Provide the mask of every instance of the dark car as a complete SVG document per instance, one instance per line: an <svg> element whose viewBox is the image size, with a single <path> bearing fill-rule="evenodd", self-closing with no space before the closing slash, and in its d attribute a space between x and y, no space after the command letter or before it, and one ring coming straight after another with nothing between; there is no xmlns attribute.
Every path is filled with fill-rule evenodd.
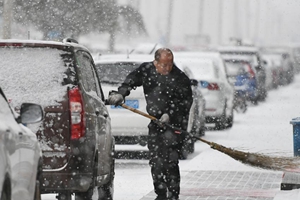
<svg viewBox="0 0 300 200"><path fill-rule="evenodd" d="M40 41L28 40L28 41L0 40L0 57L1 61L0 68L0 84L5 86L4 90L8 91L7 96L11 99L11 103L15 108L19 107L20 102L25 100L42 105L45 114L44 119L38 126L28 126L37 134L43 153L43 169L41 175L41 193L58 193L57 199L71 200L71 194L75 194L75 199L92 199L94 188L98 189L98 199L112 199L113 193L114 169L114 139L111 133L110 117L106 106L100 82L96 73L93 59L88 50L71 39L67 39L62 42Z"/></svg>
<svg viewBox="0 0 300 200"><path fill-rule="evenodd" d="M36 104L26 103L21 104L20 111L20 115L13 111L10 106L1 88L0 89L0 164L0 199L3 200L17 199L36 200L40 199L39 184L39 176L41 168L41 164L42 154L39 143L35 134L23 124L37 123L43 119L43 112L41 106Z"/></svg>

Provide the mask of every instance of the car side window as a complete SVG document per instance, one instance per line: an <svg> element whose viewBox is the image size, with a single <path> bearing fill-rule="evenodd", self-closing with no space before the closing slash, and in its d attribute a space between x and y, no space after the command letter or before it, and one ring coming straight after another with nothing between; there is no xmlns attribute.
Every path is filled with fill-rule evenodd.
<svg viewBox="0 0 300 200"><path fill-rule="evenodd" d="M81 82L85 90L88 92L95 91L98 95L97 82L95 79L95 75L93 70L93 66L92 62L90 58L85 52L81 51L80 51L78 52L77 53L77 60L79 67L80 75L81 77L79 81Z"/></svg>

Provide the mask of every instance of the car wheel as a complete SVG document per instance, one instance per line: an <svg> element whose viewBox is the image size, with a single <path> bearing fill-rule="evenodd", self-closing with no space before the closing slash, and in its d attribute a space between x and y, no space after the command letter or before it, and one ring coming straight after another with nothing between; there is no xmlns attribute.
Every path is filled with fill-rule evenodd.
<svg viewBox="0 0 300 200"><path fill-rule="evenodd" d="M115 166L115 162L113 158L111 169L111 174L109 182L103 185L104 186L99 186L98 189L98 200L113 200L114 184L114 179L115 171L114 173Z"/></svg>
<svg viewBox="0 0 300 200"><path fill-rule="evenodd" d="M226 105L223 112L223 113L219 119L218 118L215 124L215 128L218 130L222 130L226 128L227 119L226 116Z"/></svg>
<svg viewBox="0 0 300 200"><path fill-rule="evenodd" d="M92 200L93 193L94 189L93 185L92 187L91 187L85 192L76 192L75 195L75 200Z"/></svg>

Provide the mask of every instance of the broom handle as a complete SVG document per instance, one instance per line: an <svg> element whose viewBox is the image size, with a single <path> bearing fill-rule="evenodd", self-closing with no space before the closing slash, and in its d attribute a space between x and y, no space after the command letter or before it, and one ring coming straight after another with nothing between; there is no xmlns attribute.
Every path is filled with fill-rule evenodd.
<svg viewBox="0 0 300 200"><path fill-rule="evenodd" d="M122 107L129 110L133 112L141 115L145 117L150 119L156 123L158 123L158 119L153 116L152 116L141 111L131 107L123 103L124 104L121 104ZM183 132L187 134L191 137L195 138L211 146L215 143L213 143L208 141L194 135L189 132L186 131L173 126L174 125L167 124L169 123L165 123L163 124L170 128L176 130L181 131L179 132Z"/></svg>

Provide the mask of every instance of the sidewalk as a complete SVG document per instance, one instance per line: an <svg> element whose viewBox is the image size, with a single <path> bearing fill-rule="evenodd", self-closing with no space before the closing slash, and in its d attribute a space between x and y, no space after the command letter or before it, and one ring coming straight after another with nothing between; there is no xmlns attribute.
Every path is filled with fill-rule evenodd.
<svg viewBox="0 0 300 200"><path fill-rule="evenodd" d="M273 200L275 196L280 190L280 186L282 179L282 172L261 172L253 171L255 172L247 171L189 171L185 175L183 171L182 176L181 189L180 200ZM140 200L153 200L156 196L153 190Z"/></svg>

